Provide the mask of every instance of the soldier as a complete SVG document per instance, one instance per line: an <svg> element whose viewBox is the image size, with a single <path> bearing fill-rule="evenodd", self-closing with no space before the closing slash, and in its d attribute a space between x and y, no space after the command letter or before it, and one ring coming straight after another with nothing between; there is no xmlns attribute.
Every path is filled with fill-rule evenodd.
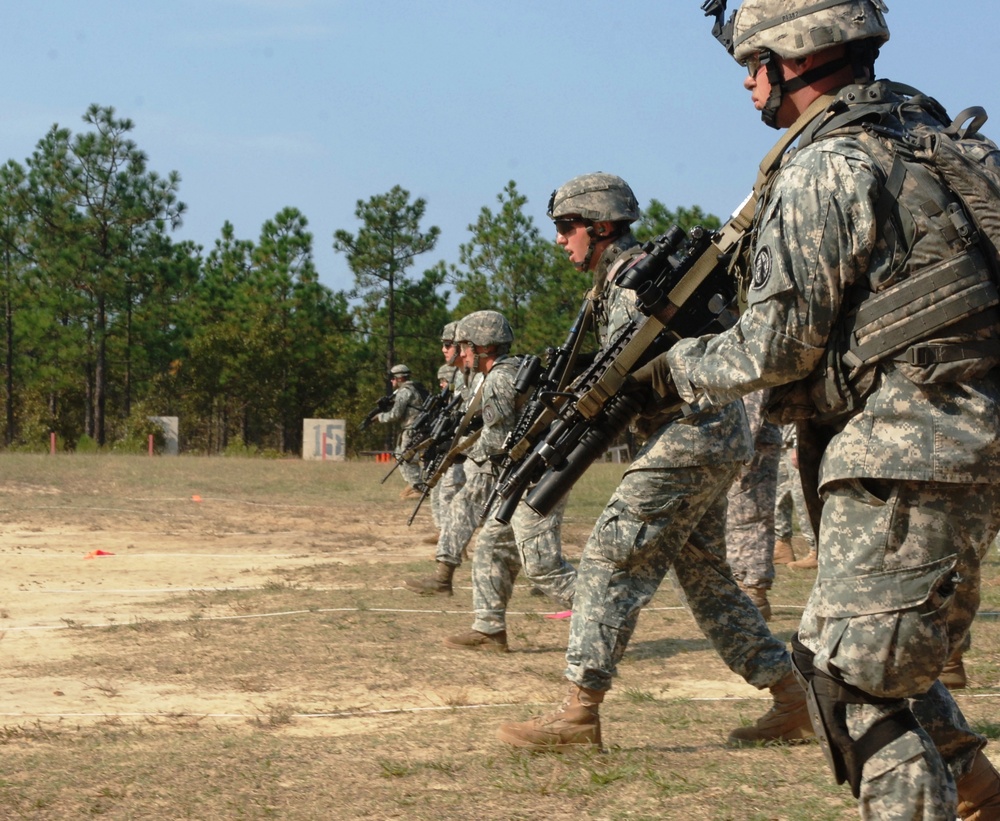
<svg viewBox="0 0 1000 821"><path fill-rule="evenodd" d="M448 510L452 499L465 482L464 468L461 461L456 461L445 473L431 491L431 502L432 518L440 533L448 518ZM437 376L441 390L448 388L456 394L464 392L465 386L464 372L456 365L458 361L458 347L454 339L457 322L449 322L443 328L441 338L441 349L445 364L439 367ZM435 545L440 538L439 534L433 541Z"/></svg>
<svg viewBox="0 0 1000 821"><path fill-rule="evenodd" d="M376 420L385 424L400 423L401 430L396 453L397 459L410 445L410 429L419 415L426 393L419 383L411 381L411 372L408 366L399 363L390 369L389 376L393 390L392 407L387 411L377 415ZM420 478L419 464L404 461L398 469L407 485L401 493L400 498L409 498L418 497L420 493L416 486Z"/></svg>
<svg viewBox="0 0 1000 821"><path fill-rule="evenodd" d="M764 392L757 392L744 398L754 449L752 460L741 468L727 494L726 535L727 559L738 583L767 621L771 619L771 606L767 596L775 576L775 499L780 451L780 430L763 417Z"/></svg>
<svg viewBox="0 0 1000 821"><path fill-rule="evenodd" d="M883 0L746 0L718 36L747 71L743 83L767 125L788 130L777 150L799 137L797 151L764 171L743 265L748 281L748 308L729 332L679 342L648 370L658 394L725 403L755 390L772 388L771 417L780 423L807 415L823 458L817 482L823 499L818 539L818 575L793 644L795 663L811 693L815 731L825 737L837 780L850 782L864 819L955 819L1000 819L1000 776L981 751L987 740L971 731L951 695L937 679L951 652L960 646L978 609L981 558L1000 528L1000 333L995 277L976 232L964 230L974 217L937 173L909 161L903 134L927 131L943 142L955 134L975 140L979 166L1000 167L1000 150L949 119L941 105L906 86L872 79L879 49L889 38ZM892 318L892 339L879 336ZM971 167L963 173L974 186L977 172ZM800 426L800 459L806 428Z"/></svg>
<svg viewBox="0 0 1000 821"><path fill-rule="evenodd" d="M801 740L812 736L803 691L795 679L786 646L771 634L760 613L735 582L726 560L724 538L725 494L741 463L751 456L751 442L742 403L738 401L673 422L655 411L640 421L647 438L592 531L579 565L567 653L569 697L557 711L524 722L502 724L497 735L503 742L536 750L557 750L579 745L601 745L599 708L636 625L640 610L653 596L666 573L673 568L697 622L730 668L759 688L769 687L775 699L772 709L754 725L733 730L730 743ZM641 251L630 227L640 214L633 192L621 177L600 173L574 178L553 193L548 207L561 245L578 268L593 272L594 311L602 346L636 313L634 293L613 285L615 278Z"/></svg>
<svg viewBox="0 0 1000 821"><path fill-rule="evenodd" d="M541 517L522 502L517 505L509 524L501 524L488 513L475 544L472 572L474 619L471 630L445 638L444 644L453 649L506 652L508 648L505 618L515 579L522 568L532 586L567 608L572 605L577 570L561 556L561 526L567 499L563 499L550 514ZM497 336L481 329L484 318L489 324L501 320L509 332L509 327L501 315L491 311L480 311L463 319L458 331L465 365L472 374L482 374L482 407L483 433L468 457L474 462L483 460L495 469L504 453L505 442L516 421L517 399L515 380L521 359L505 355L478 355L475 350ZM481 501L475 512L481 513L484 505ZM455 514L465 521L465 512Z"/></svg>
<svg viewBox="0 0 1000 821"><path fill-rule="evenodd" d="M794 423L789 423L781 427L782 443L775 504L775 539L774 564L782 563L795 570L817 569L815 535L807 513L797 459L797 431ZM796 560L792 545L795 521L799 526L799 530L808 547L808 554Z"/></svg>
<svg viewBox="0 0 1000 821"><path fill-rule="evenodd" d="M492 490L495 466L491 458L494 452L476 438L469 438L470 445L464 454L465 483L453 498L437 545L435 573L434 577L403 580L405 588L422 595L453 595L453 573L462 562L463 552L477 529L483 508ZM456 342L463 346L463 363L470 376L470 390L475 390L469 401L470 405L480 405L484 431L478 436L490 442L502 430L501 442L512 424L507 407L506 397L490 395L488 405L486 392L482 388L485 368L502 364L503 370L516 369L519 361L507 357L514 336L507 320L496 311L477 311L463 318L455 329Z"/></svg>

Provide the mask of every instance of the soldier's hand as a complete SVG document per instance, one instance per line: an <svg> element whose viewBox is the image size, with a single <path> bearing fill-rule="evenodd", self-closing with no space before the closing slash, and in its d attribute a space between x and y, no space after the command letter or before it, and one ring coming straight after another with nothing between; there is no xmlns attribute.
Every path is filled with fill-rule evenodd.
<svg viewBox="0 0 1000 821"><path fill-rule="evenodd" d="M646 364L641 366L630 374L630 379L634 381L636 385L648 386L653 392L661 403L669 404L679 400L679 396L674 383L665 354L661 354Z"/></svg>

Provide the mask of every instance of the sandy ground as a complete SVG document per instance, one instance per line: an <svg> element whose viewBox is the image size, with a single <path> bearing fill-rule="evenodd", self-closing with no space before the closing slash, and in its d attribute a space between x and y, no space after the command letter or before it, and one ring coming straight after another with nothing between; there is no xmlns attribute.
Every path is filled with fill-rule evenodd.
<svg viewBox="0 0 1000 821"><path fill-rule="evenodd" d="M6 695L0 711L0 725L39 721L89 721L115 717L200 716L235 717L260 715L264 698L258 693L195 690L164 682L134 682L117 689L99 680L35 671L37 663L73 659L80 629L145 620L187 620L193 611L190 599L173 595L193 591L262 587L287 570L332 562L406 562L431 558L433 549L424 539L434 532L429 515L423 510L412 528L401 526L411 506L387 491L385 502L342 509L256 505L211 498L157 500L155 505L132 499L115 507L66 508L42 489L33 489L36 505L0 519L0 690ZM760 698L762 694L725 670L685 670L683 659L677 659L677 677L660 685L668 696ZM395 692L393 703L373 702L370 689L361 681L354 694L340 693L346 711L447 707L450 696L446 688L439 694ZM427 602L398 591L400 607L430 607ZM570 536L581 543L589 525L580 522ZM336 732L351 732L351 722L336 721ZM456 596L453 607L467 601ZM466 623L458 612L456 625ZM464 693L475 702L476 693Z"/></svg>

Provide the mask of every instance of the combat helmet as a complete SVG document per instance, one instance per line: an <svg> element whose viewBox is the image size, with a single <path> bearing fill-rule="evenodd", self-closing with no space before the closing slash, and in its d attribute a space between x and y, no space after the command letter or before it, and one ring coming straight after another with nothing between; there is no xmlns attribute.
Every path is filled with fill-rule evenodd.
<svg viewBox="0 0 1000 821"><path fill-rule="evenodd" d="M409 378L411 375L411 371L407 365L399 364L392 367L389 372L390 377L402 377Z"/></svg>
<svg viewBox="0 0 1000 821"><path fill-rule="evenodd" d="M446 365L439 366L437 373L438 382L446 382L451 384L455 378L458 368L452 365Z"/></svg>
<svg viewBox="0 0 1000 821"><path fill-rule="evenodd" d="M733 18L732 41L732 53L735 59L743 65L750 56L763 51L767 51L786 59L800 58L833 46L861 41L869 41L876 48L889 40L889 32L884 16L888 9L883 0L842 0L836 3L829 0L745 0Z"/></svg>
<svg viewBox="0 0 1000 821"><path fill-rule="evenodd" d="M547 215L554 220L569 217L574 217L594 222L606 221L632 223L639 219L640 212L637 200L631 188L623 179L615 175L598 172L575 177L553 191L548 204Z"/></svg>
<svg viewBox="0 0 1000 821"><path fill-rule="evenodd" d="M445 324L441 333L441 343L453 343L455 340L455 333L458 322L449 322Z"/></svg>
<svg viewBox="0 0 1000 821"><path fill-rule="evenodd" d="M491 310L481 310L470 313L459 321L456 331L456 341L469 342L478 347L486 347L494 345L500 348L509 348L513 341L513 332L509 323L501 313Z"/></svg>

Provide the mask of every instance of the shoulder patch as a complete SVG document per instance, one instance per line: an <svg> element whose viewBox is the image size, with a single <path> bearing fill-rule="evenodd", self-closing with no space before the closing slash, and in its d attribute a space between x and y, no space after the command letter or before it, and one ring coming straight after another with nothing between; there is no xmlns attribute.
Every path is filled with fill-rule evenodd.
<svg viewBox="0 0 1000 821"><path fill-rule="evenodd" d="M489 426L493 425L497 417L496 410L491 403L483 407L482 412L483 421L485 425Z"/></svg>
<svg viewBox="0 0 1000 821"><path fill-rule="evenodd" d="M759 290L765 286L770 277L772 269L772 257L770 249L767 245L759 249L754 260L751 282L751 288Z"/></svg>

